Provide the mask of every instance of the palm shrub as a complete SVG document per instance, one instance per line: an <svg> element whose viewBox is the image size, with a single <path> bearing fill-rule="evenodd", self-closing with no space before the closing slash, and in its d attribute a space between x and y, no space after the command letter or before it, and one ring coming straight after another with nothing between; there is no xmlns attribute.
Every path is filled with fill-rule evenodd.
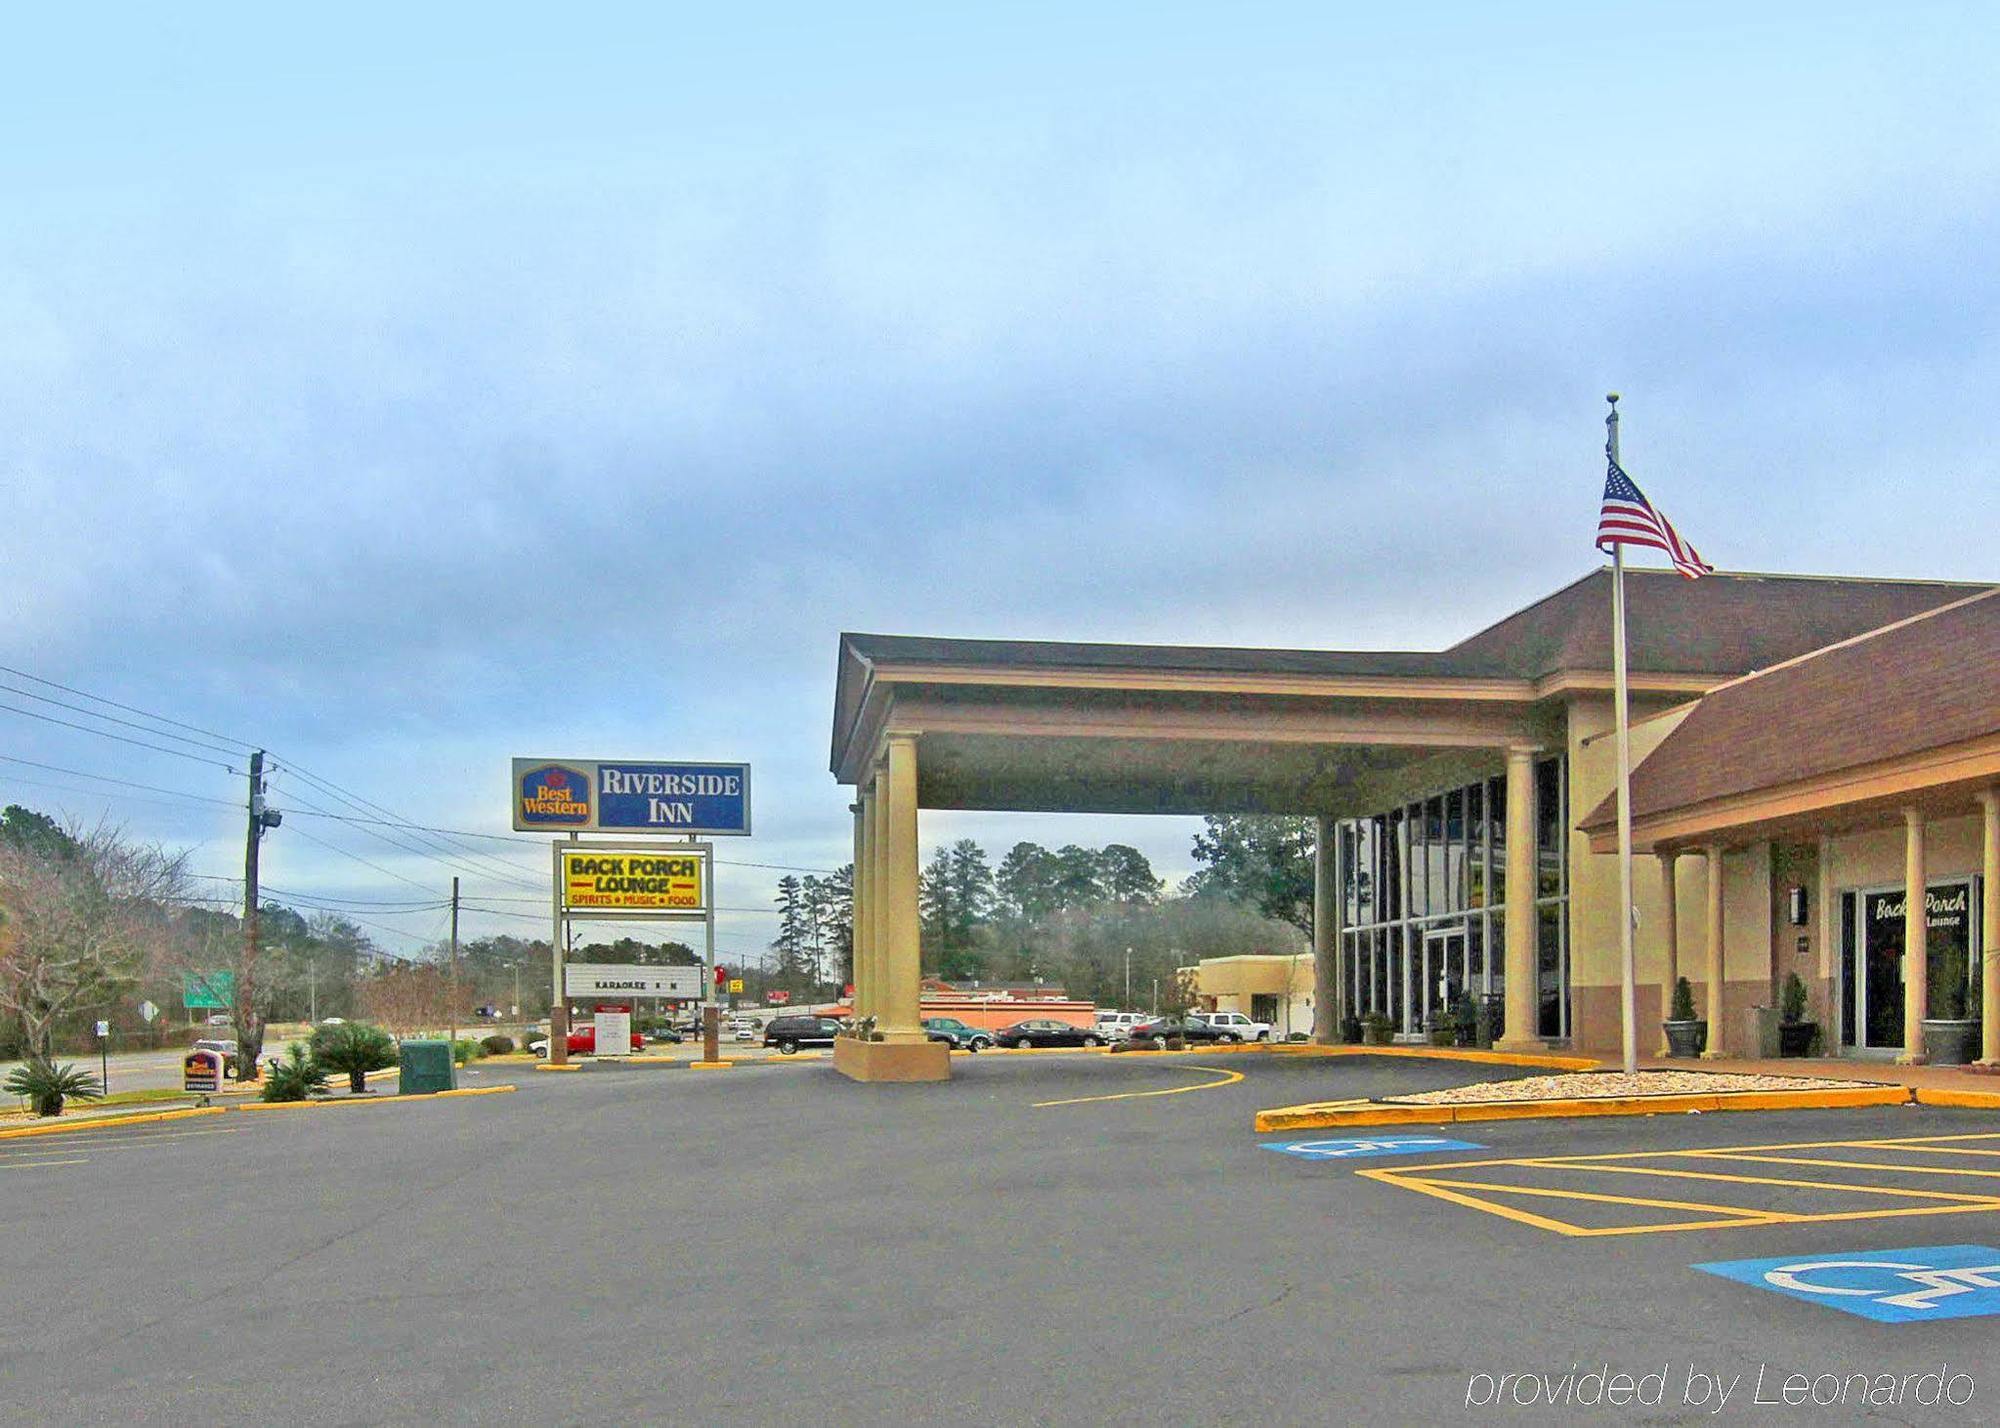
<svg viewBox="0 0 2000 1428"><path fill-rule="evenodd" d="M300 1043L294 1042L287 1047L287 1055L283 1060L274 1062L261 1093L261 1099L267 1102L291 1102L302 1101L327 1092L327 1074Z"/></svg>
<svg viewBox="0 0 2000 1428"><path fill-rule="evenodd" d="M1673 990L1670 1011L1670 1020L1679 1021L1694 1021L1696 1017L1691 984L1687 977L1678 977Z"/></svg>
<svg viewBox="0 0 2000 1428"><path fill-rule="evenodd" d="M72 1065L58 1065L38 1056L19 1066L6 1078L5 1090L29 1100L37 1116L46 1117L61 1116L66 1099L93 1100L101 1098L104 1093L97 1077Z"/></svg>
<svg viewBox="0 0 2000 1428"><path fill-rule="evenodd" d="M316 1028L307 1051L313 1062L327 1071L347 1074L351 1094L362 1094L366 1089L365 1075L369 1072L395 1066L399 1060L397 1044L387 1031L370 1023L350 1022Z"/></svg>

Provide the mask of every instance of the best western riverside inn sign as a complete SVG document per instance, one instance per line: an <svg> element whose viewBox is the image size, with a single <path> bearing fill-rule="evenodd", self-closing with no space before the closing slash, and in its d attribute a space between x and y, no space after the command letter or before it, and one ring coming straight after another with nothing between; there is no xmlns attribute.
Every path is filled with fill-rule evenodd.
<svg viewBox="0 0 2000 1428"><path fill-rule="evenodd" d="M613 998L598 1007L597 1045L607 1054L621 1054L629 1039L629 1002L638 997L688 1000L710 996L715 961L712 845L697 840L703 836L747 836L751 833L750 766L742 763L681 763L515 758L511 765L510 800L514 830L556 834L552 847L552 991L550 1063L566 1063L568 1001ZM703 923L705 936L703 968L565 964L568 924L585 919L631 922L655 920ZM654 839L582 841L580 834L651 833Z"/></svg>
<svg viewBox="0 0 2000 1428"><path fill-rule="evenodd" d="M738 763L671 763L517 759L513 759L513 828L518 831L594 832L646 832L697 835L748 836L751 830L749 765Z"/></svg>

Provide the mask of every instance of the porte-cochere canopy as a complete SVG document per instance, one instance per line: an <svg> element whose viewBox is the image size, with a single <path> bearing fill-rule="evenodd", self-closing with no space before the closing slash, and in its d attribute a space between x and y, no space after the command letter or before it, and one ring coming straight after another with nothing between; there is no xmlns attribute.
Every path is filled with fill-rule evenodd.
<svg viewBox="0 0 2000 1428"><path fill-rule="evenodd" d="M1580 707L1607 707L1611 678L1608 572L1599 570L1444 651L1326 651L963 639L847 633L840 640L830 764L837 781L856 787L856 1010L894 1051L846 1049L843 1069L859 1075L861 1058L913 1067L928 1058L918 1017L917 809L1185 814L1254 813L1347 817L1368 814L1418 790L1505 775L1508 823L1523 830L1508 846L1529 858L1533 757L1568 749ZM1663 571L1628 574L1630 667L1635 716L1680 704L1724 681L1963 595L1950 584L1724 575L1690 582ZM1532 905L1509 910L1509 1026L1532 1025L1533 963L1515 969L1513 958L1533 956ZM1332 1036L1338 981L1328 911L1317 919L1318 1032ZM1339 870L1321 867L1321 901L1330 900ZM1532 862L1512 870L1514 887L1531 885ZM945 1074L939 1059L922 1074Z"/></svg>

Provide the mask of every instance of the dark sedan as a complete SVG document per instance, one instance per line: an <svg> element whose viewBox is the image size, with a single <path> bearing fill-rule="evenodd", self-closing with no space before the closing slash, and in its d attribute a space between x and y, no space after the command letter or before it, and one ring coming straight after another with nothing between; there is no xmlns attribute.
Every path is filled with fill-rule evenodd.
<svg viewBox="0 0 2000 1428"><path fill-rule="evenodd" d="M1190 1044L1199 1042L1234 1043L1242 1039L1239 1033L1229 1028L1218 1028L1197 1017L1164 1017L1137 1024L1131 1029L1130 1038L1133 1042L1158 1041L1177 1036L1184 1038Z"/></svg>
<svg viewBox="0 0 2000 1428"><path fill-rule="evenodd" d="M1104 1037L1092 1026L1080 1026L1051 1019L1029 1019L1001 1028L994 1033L995 1045L1004 1048L1031 1047L1094 1047L1104 1044Z"/></svg>

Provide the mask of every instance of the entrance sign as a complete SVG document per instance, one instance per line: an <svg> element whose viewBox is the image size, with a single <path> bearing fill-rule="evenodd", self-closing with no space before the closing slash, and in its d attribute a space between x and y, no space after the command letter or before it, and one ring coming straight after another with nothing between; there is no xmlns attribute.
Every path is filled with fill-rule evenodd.
<svg viewBox="0 0 2000 1428"><path fill-rule="evenodd" d="M652 966L576 963L565 963L566 996L582 1001L614 996L627 1000L643 998L699 999L702 988L702 969L698 966Z"/></svg>
<svg viewBox="0 0 2000 1428"><path fill-rule="evenodd" d="M747 836L751 833L750 766L746 763L684 763L527 759L512 760L512 827L518 831L603 832L662 832L701 835Z"/></svg>
<svg viewBox="0 0 2000 1428"><path fill-rule="evenodd" d="M707 849L669 845L643 850L620 847L597 848L587 844L560 848L560 887L565 912L615 911L636 914L678 913L699 915L707 911Z"/></svg>
<svg viewBox="0 0 2000 1428"><path fill-rule="evenodd" d="M183 1087L184 1091L220 1092L224 1068L224 1057L220 1052L208 1050L194 1050L183 1057Z"/></svg>
<svg viewBox="0 0 2000 1428"><path fill-rule="evenodd" d="M1881 1251L1842 1252L1696 1264L1693 1268L1794 1298L1814 1302L1874 1321L1889 1323L2000 1315L2000 1249L1977 1245L1945 1245Z"/></svg>
<svg viewBox="0 0 2000 1428"><path fill-rule="evenodd" d="M1383 1136L1339 1138L1297 1142L1260 1142L1263 1148L1307 1160L1319 1161L1482 1149L1480 1144L1428 1135L1381 1135Z"/></svg>

